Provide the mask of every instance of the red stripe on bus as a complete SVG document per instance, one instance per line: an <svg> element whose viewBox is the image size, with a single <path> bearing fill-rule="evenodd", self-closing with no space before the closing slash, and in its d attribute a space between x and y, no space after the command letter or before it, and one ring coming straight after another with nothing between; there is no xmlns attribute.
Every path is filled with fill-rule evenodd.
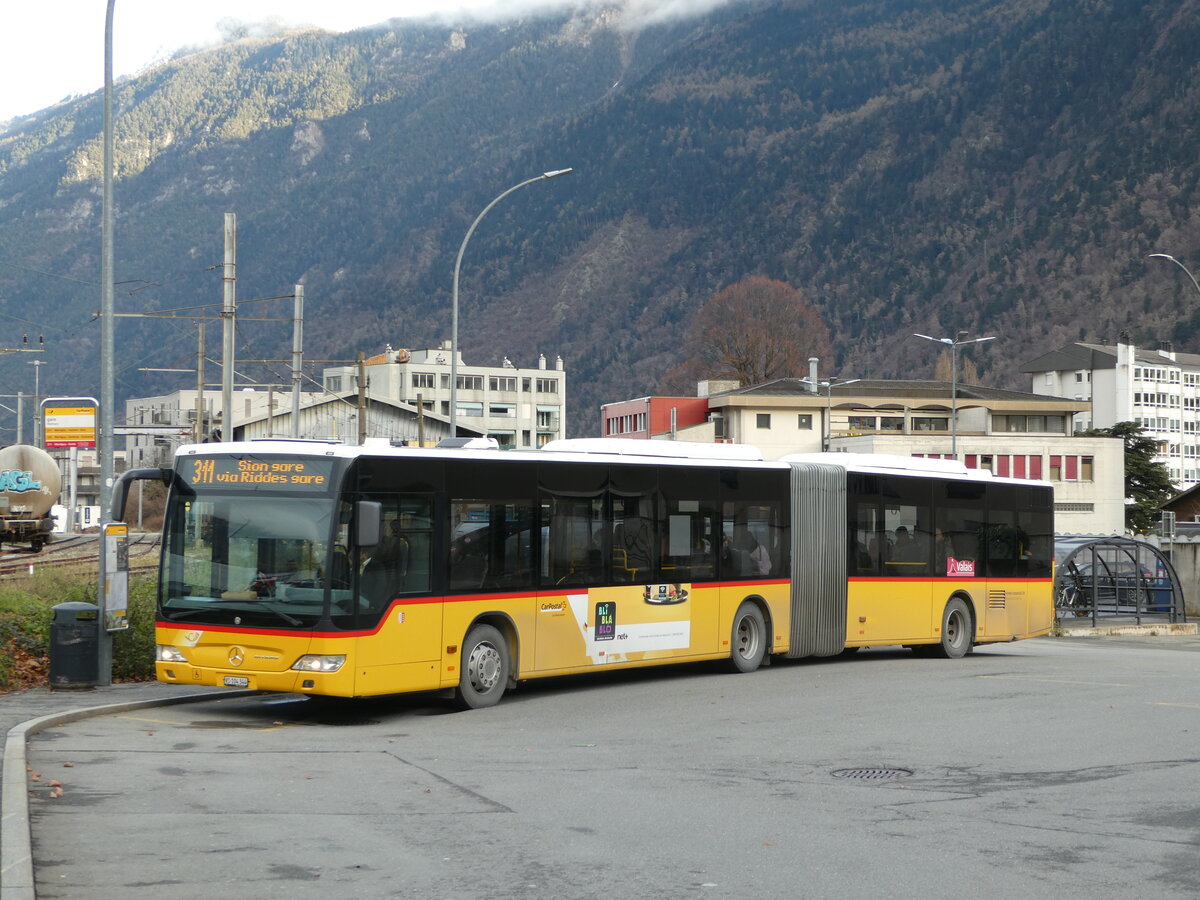
<svg viewBox="0 0 1200 900"><path fill-rule="evenodd" d="M900 584L940 583L966 585L1003 582L1019 584L1051 584L1054 580L1050 578L984 577L950 577L946 576L926 577L910 577L906 578L887 576L850 576L847 580L851 583L877 583Z"/></svg>
<svg viewBox="0 0 1200 900"><path fill-rule="evenodd" d="M377 634L397 607L446 603L481 602L501 602L550 596L563 596L575 593L586 593L590 588L581 585L577 590L561 590L508 593L474 594L405 598L394 599L373 629L322 631L295 629L266 629L241 626L230 626L198 625L194 623L179 623L161 619L156 620L156 627L184 632L189 631L217 631L234 634L300 637L298 636L347 638L369 636ZM711 588L752 587L771 585L785 585L789 583L786 579L774 580L748 580L728 582L715 582L693 583L697 587Z"/></svg>

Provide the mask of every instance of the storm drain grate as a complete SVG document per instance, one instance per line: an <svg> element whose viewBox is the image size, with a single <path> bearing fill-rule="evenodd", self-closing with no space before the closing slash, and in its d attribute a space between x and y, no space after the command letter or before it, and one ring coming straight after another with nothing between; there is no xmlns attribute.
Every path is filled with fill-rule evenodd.
<svg viewBox="0 0 1200 900"><path fill-rule="evenodd" d="M863 780L883 780L913 776L913 771L903 768L875 767L873 768L851 768L835 770L831 773L834 777Z"/></svg>

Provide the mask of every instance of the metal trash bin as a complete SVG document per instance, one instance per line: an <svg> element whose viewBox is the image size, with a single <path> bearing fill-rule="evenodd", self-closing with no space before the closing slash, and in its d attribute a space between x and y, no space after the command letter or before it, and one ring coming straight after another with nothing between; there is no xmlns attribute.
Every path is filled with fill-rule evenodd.
<svg viewBox="0 0 1200 900"><path fill-rule="evenodd" d="M51 689L74 690L95 688L98 678L99 654L99 638L97 624L98 609L96 605L83 602L66 602L53 606L53 617L50 628L50 653L49 684Z"/></svg>

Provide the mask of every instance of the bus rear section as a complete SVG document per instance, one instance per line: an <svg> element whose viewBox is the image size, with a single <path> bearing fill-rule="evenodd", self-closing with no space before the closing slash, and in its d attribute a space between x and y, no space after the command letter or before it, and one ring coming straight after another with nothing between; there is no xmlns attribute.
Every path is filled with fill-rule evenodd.
<svg viewBox="0 0 1200 900"><path fill-rule="evenodd" d="M1053 491L1047 483L997 478L948 462L838 454L792 458L795 574L793 580L794 623L790 656L826 656L859 647L901 645L950 657L964 656L976 644L1020 639L1046 634L1052 626Z"/></svg>

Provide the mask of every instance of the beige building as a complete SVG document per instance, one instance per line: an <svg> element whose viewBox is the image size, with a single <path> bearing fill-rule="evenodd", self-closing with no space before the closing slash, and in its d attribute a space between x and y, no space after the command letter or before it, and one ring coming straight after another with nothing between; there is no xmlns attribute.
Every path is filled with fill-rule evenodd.
<svg viewBox="0 0 1200 900"><path fill-rule="evenodd" d="M729 382L704 382L697 392L708 399L707 421L650 436L654 439L736 442L757 446L765 458L822 450L950 458L956 457L970 468L985 468L999 475L1050 481L1055 485L1056 529L1060 534L1119 534L1124 532L1124 448L1120 439L1073 437L1073 417L1087 412L1089 401L960 384L953 393L950 382L862 380L832 385L825 383L814 393L808 379L781 379L745 388Z"/></svg>

